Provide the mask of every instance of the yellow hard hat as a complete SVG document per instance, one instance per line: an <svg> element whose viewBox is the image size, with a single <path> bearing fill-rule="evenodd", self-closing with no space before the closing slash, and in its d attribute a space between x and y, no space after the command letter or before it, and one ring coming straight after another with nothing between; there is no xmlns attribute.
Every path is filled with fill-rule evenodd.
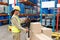
<svg viewBox="0 0 60 40"><path fill-rule="evenodd" d="M19 6L15 6L12 8L20 11L20 7Z"/></svg>

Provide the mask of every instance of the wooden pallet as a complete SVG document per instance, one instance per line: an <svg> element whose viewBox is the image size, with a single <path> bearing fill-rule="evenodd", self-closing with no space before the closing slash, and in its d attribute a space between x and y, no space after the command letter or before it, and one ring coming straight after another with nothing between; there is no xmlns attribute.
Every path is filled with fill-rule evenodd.
<svg viewBox="0 0 60 40"><path fill-rule="evenodd" d="M56 38L56 40L59 40L60 36L60 33L56 32L53 32L52 34L53 35L51 36Z"/></svg>

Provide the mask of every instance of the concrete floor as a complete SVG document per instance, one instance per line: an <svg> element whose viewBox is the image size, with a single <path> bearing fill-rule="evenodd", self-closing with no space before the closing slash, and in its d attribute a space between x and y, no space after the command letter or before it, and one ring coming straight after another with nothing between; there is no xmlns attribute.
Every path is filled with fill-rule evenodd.
<svg viewBox="0 0 60 40"><path fill-rule="evenodd" d="M0 40L12 40L12 36L10 32L8 30L8 25L3 25L5 26L0 26Z"/></svg>
<svg viewBox="0 0 60 40"><path fill-rule="evenodd" d="M13 40L13 38L12 33L8 31L8 25L3 25L5 26L0 26L0 40ZM21 39L24 40L24 39L25 38ZM29 40L29 38L26 39ZM27 35L26 36L27 38Z"/></svg>
<svg viewBox="0 0 60 40"><path fill-rule="evenodd" d="M8 25L3 25L5 26L0 26L0 40L13 40L13 38L11 32L8 31ZM28 40L29 40L29 39L28 38ZM54 38L54 40L55 40L55 39Z"/></svg>

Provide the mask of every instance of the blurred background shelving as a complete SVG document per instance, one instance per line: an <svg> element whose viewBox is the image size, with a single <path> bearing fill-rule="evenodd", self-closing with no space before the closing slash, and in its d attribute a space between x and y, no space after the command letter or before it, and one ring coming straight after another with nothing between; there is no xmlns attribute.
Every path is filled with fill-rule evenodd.
<svg viewBox="0 0 60 40"><path fill-rule="evenodd" d="M0 0L0 26L2 26L4 24L8 24L8 0Z"/></svg>

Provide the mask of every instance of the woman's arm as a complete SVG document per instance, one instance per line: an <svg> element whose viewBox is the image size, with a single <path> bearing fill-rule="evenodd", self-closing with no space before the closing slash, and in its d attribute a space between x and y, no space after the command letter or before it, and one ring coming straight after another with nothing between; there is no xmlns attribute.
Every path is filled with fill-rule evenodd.
<svg viewBox="0 0 60 40"><path fill-rule="evenodd" d="M19 29L26 31L26 29L22 27L21 26L20 24L14 16L11 20L12 23Z"/></svg>

